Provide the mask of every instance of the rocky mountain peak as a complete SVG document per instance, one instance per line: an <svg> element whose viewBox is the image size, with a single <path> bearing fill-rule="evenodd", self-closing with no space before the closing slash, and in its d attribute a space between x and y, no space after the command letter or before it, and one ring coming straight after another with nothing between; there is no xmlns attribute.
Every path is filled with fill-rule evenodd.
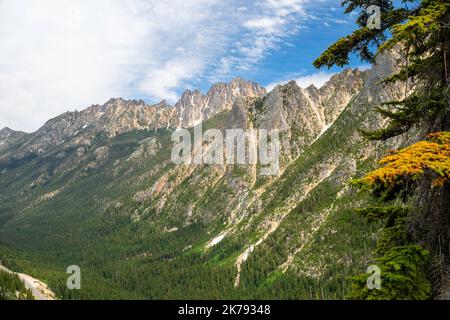
<svg viewBox="0 0 450 320"><path fill-rule="evenodd" d="M220 111L230 109L235 101L239 99L264 96L267 92L263 87L252 81L245 80L239 77L232 79L229 83L218 83L213 85L208 91L206 95L203 95L200 91L196 90L193 91L187 90L175 106L179 116L179 127L191 127L201 120L205 120L209 118Z"/></svg>
<svg viewBox="0 0 450 320"><path fill-rule="evenodd" d="M236 83L241 83L248 82L248 81L239 76L237 76L233 78L230 82L231 84Z"/></svg>
<svg viewBox="0 0 450 320"><path fill-rule="evenodd" d="M0 139L4 139L11 135L14 131L7 127L6 127L0 130Z"/></svg>
<svg viewBox="0 0 450 320"><path fill-rule="evenodd" d="M311 92L311 91L315 91L320 90L313 84L309 85L305 90Z"/></svg>
<svg viewBox="0 0 450 320"><path fill-rule="evenodd" d="M154 105L147 104L142 100L126 100L122 98L114 98L101 105L93 105L84 110L66 112L48 121L22 144L18 152L43 154L48 148L65 143L71 145L89 145L98 133L103 133L110 137L123 133L135 130L155 130L161 128L174 128L182 126L187 127L193 126L198 120L205 120L222 110L231 109L232 103L238 98L262 96L266 93L265 89L253 82L237 78L228 83L220 83L212 86L206 95L202 94L199 90L186 90L175 106L171 106L164 100ZM2 137L10 134L8 129L2 129Z"/></svg>
<svg viewBox="0 0 450 320"><path fill-rule="evenodd" d="M0 130L0 152L1 152L6 149L9 145L18 141L26 136L27 136L27 134L23 132L13 130L7 127L6 127Z"/></svg>
<svg viewBox="0 0 450 320"><path fill-rule="evenodd" d="M345 87L350 87L355 84L353 83L356 81L360 81L363 76L367 74L367 71L361 71L361 70L357 68L353 69L348 68L343 71L339 73L334 74L327 83L323 84L325 85L320 88L324 90L328 87L336 86Z"/></svg>
<svg viewBox="0 0 450 320"><path fill-rule="evenodd" d="M163 100L153 106L156 108L172 108L173 106L169 104L166 100Z"/></svg>
<svg viewBox="0 0 450 320"><path fill-rule="evenodd" d="M286 141L290 141L290 148L293 155L299 154L303 148L323 133L337 118L355 95L359 92L363 85L366 73L356 69L348 69L340 74L336 74L323 86L319 90L315 85L310 85L305 89L300 87L295 80L275 87L271 92L264 96L264 100L256 106L257 112L251 115L239 104L235 104L232 113L233 119L229 120L245 123L252 119L255 128L277 129L285 133Z"/></svg>
<svg viewBox="0 0 450 320"><path fill-rule="evenodd" d="M359 92L367 76L367 71L362 71L358 69L345 69L345 70L332 76L328 82L326 83L319 89L319 100L320 112L323 112L325 123L328 124L333 123L347 105L355 94Z"/></svg>
<svg viewBox="0 0 450 320"><path fill-rule="evenodd" d="M82 145L90 145L97 134L103 133L110 137L123 133L135 130L152 130L160 128L175 127L176 123L175 109L163 101L155 105L148 105L142 100L126 100L122 98L109 99L104 105L93 105L82 111L67 112L48 121L37 131L21 146L21 150L25 153L42 153L50 147L59 145L64 143L75 146Z"/></svg>
<svg viewBox="0 0 450 320"><path fill-rule="evenodd" d="M239 101L235 114L238 118L248 111L247 102L254 98L264 98L255 125L264 128L277 128L285 131L296 130L304 137L314 138L334 121L361 86L366 73L358 70L348 69L334 76L324 86L319 89L312 85L305 89L300 88L294 80L284 85L279 85L268 95L266 89L254 82L238 77L230 81L214 84L205 95L197 89L184 91L179 101L173 107L164 100L154 105L147 104L142 100L126 100L122 98L114 98L101 105L93 105L82 111L67 112L50 120L42 127L22 142L19 152L41 154L51 147L65 143L74 146L91 144L97 134L102 133L110 137L134 130L155 130L161 128L191 127L200 121L208 119L221 111L231 111L234 104ZM12 130L5 128L0 133L0 139L9 135ZM249 123L247 118L243 123Z"/></svg>

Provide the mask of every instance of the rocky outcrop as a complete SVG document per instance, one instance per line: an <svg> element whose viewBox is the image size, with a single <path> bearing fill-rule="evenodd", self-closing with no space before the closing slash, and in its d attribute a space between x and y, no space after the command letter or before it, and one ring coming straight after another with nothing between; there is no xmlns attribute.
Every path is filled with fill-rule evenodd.
<svg viewBox="0 0 450 320"><path fill-rule="evenodd" d="M325 127L333 123L350 101L355 94L359 92L367 74L357 69L348 69L334 76L323 86L319 89L312 85L305 89L300 88L295 81L275 87L273 91L269 93L262 104L263 115L260 119L260 126L267 128L277 128L281 130L287 130L293 126L302 127L304 132L311 136L321 132Z"/></svg>
<svg viewBox="0 0 450 320"><path fill-rule="evenodd" d="M7 127L6 127L1 130L0 131L0 141L3 141L9 138L14 136L15 135L20 134L20 132L17 132Z"/></svg>
<svg viewBox="0 0 450 320"><path fill-rule="evenodd" d="M18 142L22 139L28 135L26 133L12 130L6 127L1 130L0 131L0 153Z"/></svg>
<svg viewBox="0 0 450 320"><path fill-rule="evenodd" d="M84 144L89 145L92 140L99 133L103 133L110 137L113 137L119 134L135 130L152 130L160 128L174 127L176 118L176 110L164 101L156 105L148 105L142 100L138 101L134 100L128 101L120 98L110 100L103 105L94 105L82 111L67 112L49 121L29 138L22 148L39 154L44 152L48 147L61 144L70 141L73 145Z"/></svg>
<svg viewBox="0 0 450 320"><path fill-rule="evenodd" d="M230 110L235 100L256 97L262 97L267 93L265 89L254 82L245 80L240 78L235 78L229 83L220 83L213 85L206 95L197 90L194 91L186 90L179 101L175 104L179 117L179 127L191 127L200 121L205 120L223 110Z"/></svg>
<svg viewBox="0 0 450 320"><path fill-rule="evenodd" d="M26 133L18 131L15 131L7 127L6 127L1 130L0 131L0 141L11 140L17 139L23 137L27 135Z"/></svg>
<svg viewBox="0 0 450 320"><path fill-rule="evenodd" d="M325 131L338 117L354 96L360 91L368 73L355 69L347 69L341 73L334 75L324 86L319 89L312 85L305 89L299 87L295 81L276 87L264 97L256 99L237 99L233 105L232 109L228 116L227 126L235 128L244 128L251 127L267 129L279 129L283 134L283 150L296 156L308 145Z"/></svg>

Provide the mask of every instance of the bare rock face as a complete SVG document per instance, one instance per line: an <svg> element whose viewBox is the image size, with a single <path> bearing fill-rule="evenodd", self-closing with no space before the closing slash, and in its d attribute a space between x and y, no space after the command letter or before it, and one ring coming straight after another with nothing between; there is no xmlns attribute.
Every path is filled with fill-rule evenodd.
<svg viewBox="0 0 450 320"><path fill-rule="evenodd" d="M260 97L266 94L266 90L254 82L237 78L228 83L214 84L205 96L198 90L186 90L174 108L165 101L150 106L141 100L125 100L121 98L112 99L102 105L94 105L82 111L67 112L46 122L39 130L30 134L18 133L6 128L1 131L0 142L0 151L5 151L12 142L21 142L11 151L19 160L29 155L37 156L45 154L49 148L64 144L68 147L79 148L85 146L90 146L98 134L102 134L110 138L128 132L136 130L153 130L192 126L201 120L206 120L221 111L231 109L232 103L238 99L252 97Z"/></svg>
<svg viewBox="0 0 450 320"><path fill-rule="evenodd" d="M1 130L0 131L0 152L1 152L9 147L19 141L27 135L26 133L12 130L6 127Z"/></svg>
<svg viewBox="0 0 450 320"><path fill-rule="evenodd" d="M239 124L243 128L251 127L263 129L278 129L283 135L285 149L293 152L294 156L299 154L303 148L319 137L338 117L354 96L359 93L367 76L367 72L356 69L347 69L341 73L333 76L320 90L312 85L305 89L299 87L295 81L275 87L271 92L264 96L249 102L249 99L236 99L228 118L228 127L236 128Z"/></svg>
<svg viewBox="0 0 450 320"><path fill-rule="evenodd" d="M39 154L44 153L49 147L66 143L73 146L84 145L90 145L92 141L98 133L102 133L109 137L113 137L117 135L135 130L153 130L161 128L175 127L176 123L176 110L163 101L155 105L148 105L142 100L138 101L134 100L128 101L120 98L110 100L103 105L94 105L82 111L68 112L48 121L37 131L31 134L19 149L26 153L33 152Z"/></svg>
<svg viewBox="0 0 450 320"><path fill-rule="evenodd" d="M190 127L194 125L197 121L202 120L202 114L205 103L205 98L203 94L198 90L190 91L192 90L186 90L183 94L180 100L175 105L179 119L178 127Z"/></svg>
<svg viewBox="0 0 450 320"><path fill-rule="evenodd" d="M367 76L368 72L362 71L358 69L347 69L342 72L333 76L325 85L318 90L318 110L323 116L326 125L333 123L355 95L360 91ZM307 89L308 93L312 91L310 86L310 90Z"/></svg>
<svg viewBox="0 0 450 320"><path fill-rule="evenodd" d="M259 118L259 127L270 129L278 129L282 131L288 131L291 123L295 125L303 127L305 131L312 133L319 128L324 127L325 123L322 115L317 110L317 105L309 99L307 92L298 86L294 80L285 85L276 87L264 100L262 107L262 112Z"/></svg>
<svg viewBox="0 0 450 320"><path fill-rule="evenodd" d="M245 80L241 78L235 78L228 84L220 83L213 86L209 91L206 97L206 101L207 107L204 111L203 115L209 118L212 114L216 113L222 109L231 107L232 103L238 99L244 99L248 98L261 97L267 94L266 90L254 82Z"/></svg>
<svg viewBox="0 0 450 320"><path fill-rule="evenodd" d="M15 131L7 127L6 127L1 130L0 131L0 142L2 141L19 139L20 138L26 136L26 133L18 131Z"/></svg>
<svg viewBox="0 0 450 320"><path fill-rule="evenodd" d="M0 141L11 140L16 139L22 137L26 135L26 133L18 131L15 131L7 127L6 127L1 130L0 131Z"/></svg>
<svg viewBox="0 0 450 320"><path fill-rule="evenodd" d="M6 127L1 130L0 131L0 139L3 140L4 140L10 136L14 131L9 128Z"/></svg>
<svg viewBox="0 0 450 320"><path fill-rule="evenodd" d="M268 128L276 128L283 131L289 130L291 128L297 128L308 135L315 136L329 125L334 122L356 93L358 93L362 86L365 78L365 73L357 69L348 69L343 72L334 76L322 87L318 89L312 85L305 89L300 88L294 80L284 85L278 86L266 96L262 104L262 116L259 117L259 123L261 127Z"/></svg>
<svg viewBox="0 0 450 320"><path fill-rule="evenodd" d="M254 82L245 80L240 78L235 78L229 83L220 83L213 85L206 95L201 94L201 92L197 90L194 91L186 90L181 98L175 105L179 116L179 127L191 127L200 121L205 120L223 110L229 110L237 99L242 99L256 97L262 97L267 93L265 89Z"/></svg>
<svg viewBox="0 0 450 320"><path fill-rule="evenodd" d="M122 99L114 99L107 103L105 108L104 115L98 123L94 123L95 126L108 133L109 136L114 136L126 132L136 130L151 130L161 128L175 127L175 109L167 104L165 101L153 106L146 105L144 101L126 101Z"/></svg>

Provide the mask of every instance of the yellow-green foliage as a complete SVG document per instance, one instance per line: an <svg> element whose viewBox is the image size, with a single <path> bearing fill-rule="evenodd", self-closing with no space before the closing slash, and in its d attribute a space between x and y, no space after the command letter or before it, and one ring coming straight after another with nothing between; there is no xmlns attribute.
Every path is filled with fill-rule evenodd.
<svg viewBox="0 0 450 320"><path fill-rule="evenodd" d="M429 36L437 36L439 31L443 28L442 22L450 9L450 2L447 0L423 0L421 8L417 15L409 17L409 21L407 23L394 25L392 29L393 37L380 47L380 51L391 48L398 43L403 43L410 46L412 44L417 45L417 39L427 39L428 42L432 41Z"/></svg>
<svg viewBox="0 0 450 320"><path fill-rule="evenodd" d="M434 174L435 178L433 181L433 187L441 187L446 183L450 182L450 132L439 132L428 135L428 141L421 141L403 149L396 151L385 157L379 162L383 167L371 172L361 179L356 180L356 184L368 187L389 187L402 182L406 178L417 179L428 173Z"/></svg>

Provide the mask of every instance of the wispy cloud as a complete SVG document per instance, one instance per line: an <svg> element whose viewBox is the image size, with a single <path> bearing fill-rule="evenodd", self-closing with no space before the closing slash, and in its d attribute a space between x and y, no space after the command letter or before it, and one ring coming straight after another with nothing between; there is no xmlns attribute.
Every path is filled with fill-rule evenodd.
<svg viewBox="0 0 450 320"><path fill-rule="evenodd" d="M94 0L90 1L74 0L1 0L0 5L0 104L0 127L7 126L28 131L37 129L45 120L69 109L80 109L94 103L101 103L112 97L142 97L152 101L167 99L173 103L183 89L203 82L222 81L245 70L254 70L266 56L302 29L305 22L314 17L308 15L305 4L313 5L313 0L259 0L255 1L189 0Z"/></svg>
<svg viewBox="0 0 450 320"><path fill-rule="evenodd" d="M235 71L249 70L253 68L273 50L278 48L282 41L297 33L303 26L304 22L311 18L304 9L304 5L311 1L305 0L263 0L254 2L250 10L244 10L249 15L244 15L242 25L245 28L241 31L241 37L229 54L231 55L221 58L217 71L212 79L222 77L231 71L230 66L234 66Z"/></svg>
<svg viewBox="0 0 450 320"><path fill-rule="evenodd" d="M315 73L298 77L294 77L286 78L287 79L275 82L269 83L266 87L267 90L270 91L278 85L284 84L293 79L301 88L306 88L313 84L316 88L321 88L324 84L330 80L330 78L336 73L324 72L319 72Z"/></svg>

